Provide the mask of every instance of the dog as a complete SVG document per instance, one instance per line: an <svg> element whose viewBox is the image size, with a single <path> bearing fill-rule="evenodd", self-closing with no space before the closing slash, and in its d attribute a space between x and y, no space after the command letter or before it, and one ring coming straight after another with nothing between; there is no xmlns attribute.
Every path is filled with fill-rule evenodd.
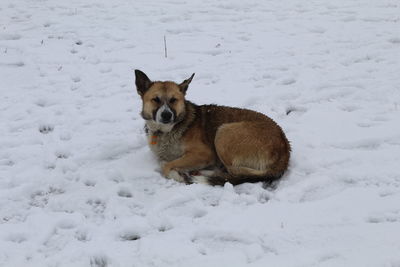
<svg viewBox="0 0 400 267"><path fill-rule="evenodd" d="M215 105L197 105L185 99L186 92L195 74L178 84L171 81L151 81L145 73L139 70L135 70L135 81L137 92L142 100L142 108L141 115L145 122L145 128L150 148L155 154L161 165L162 174L167 178L186 183L202 183L212 185L223 185L227 182L235 185L247 182L271 182L280 178L288 168L291 148L289 142L280 126L270 118L255 111L238 108Z"/></svg>

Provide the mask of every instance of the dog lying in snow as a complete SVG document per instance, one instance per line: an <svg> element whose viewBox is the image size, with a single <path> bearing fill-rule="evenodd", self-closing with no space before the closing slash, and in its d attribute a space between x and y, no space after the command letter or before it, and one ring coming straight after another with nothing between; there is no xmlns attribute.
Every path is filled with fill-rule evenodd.
<svg viewBox="0 0 400 267"><path fill-rule="evenodd" d="M282 129L270 118L260 113L245 109L213 105L197 105L185 99L185 94L195 74L180 84L170 81L151 81L146 74L139 70L135 70L137 92L141 97L143 105L141 114L145 122L145 127L151 149L160 161L162 168L162 174L166 177L180 182L193 183L204 183L214 185L223 185L226 181L234 185L246 182L272 181L281 177L287 168L290 155L290 145Z"/></svg>

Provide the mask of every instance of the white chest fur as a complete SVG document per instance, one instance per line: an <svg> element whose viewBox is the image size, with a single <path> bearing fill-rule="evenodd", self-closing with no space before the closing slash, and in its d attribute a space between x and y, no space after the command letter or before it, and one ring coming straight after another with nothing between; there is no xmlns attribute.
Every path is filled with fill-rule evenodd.
<svg viewBox="0 0 400 267"><path fill-rule="evenodd" d="M176 136L176 134L170 133L164 133L157 135L150 133L149 132L148 137L149 144L151 149L160 160L165 161L171 161L177 159L183 155L183 148L182 144L180 140L180 136Z"/></svg>

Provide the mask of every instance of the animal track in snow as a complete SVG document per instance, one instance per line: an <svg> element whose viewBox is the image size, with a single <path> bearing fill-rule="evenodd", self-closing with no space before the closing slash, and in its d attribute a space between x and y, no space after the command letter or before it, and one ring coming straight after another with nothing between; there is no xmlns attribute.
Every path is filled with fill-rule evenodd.
<svg viewBox="0 0 400 267"><path fill-rule="evenodd" d="M87 231L81 230L77 230L75 233L75 237L78 241L85 242L90 241L91 239L88 234Z"/></svg>
<svg viewBox="0 0 400 267"><path fill-rule="evenodd" d="M71 77L71 78L74 83L77 83L81 81L81 78L78 76L75 76Z"/></svg>
<svg viewBox="0 0 400 267"><path fill-rule="evenodd" d="M34 103L39 107L44 107L49 106L49 104L47 100L43 98L39 98L41 99L37 99Z"/></svg>
<svg viewBox="0 0 400 267"><path fill-rule="evenodd" d="M55 187L50 186L47 190L38 190L31 194L31 196L30 205L36 207L43 207L47 205L50 197L53 195L59 195L64 193L65 192L63 189Z"/></svg>
<svg viewBox="0 0 400 267"><path fill-rule="evenodd" d="M400 222L400 211L392 211L394 212L389 212L384 214L376 215L369 216L366 220L366 222L371 223L395 223Z"/></svg>
<svg viewBox="0 0 400 267"><path fill-rule="evenodd" d="M133 231L132 232L128 231L124 231L126 232L120 234L120 239L123 241L134 241L139 239L142 237L139 234Z"/></svg>
<svg viewBox="0 0 400 267"><path fill-rule="evenodd" d="M393 44L400 44L400 38L396 37L392 37L394 38L391 38L387 41Z"/></svg>
<svg viewBox="0 0 400 267"><path fill-rule="evenodd" d="M3 159L0 159L0 166L12 166L16 163L12 160L10 159L5 159L7 158Z"/></svg>
<svg viewBox="0 0 400 267"><path fill-rule="evenodd" d="M14 61L16 62L4 63L0 63L0 66L5 65L3 66L16 67L21 67L25 66L25 63L22 61Z"/></svg>
<svg viewBox="0 0 400 267"><path fill-rule="evenodd" d="M120 183L124 181L125 180L121 173L118 171L111 169L113 170L108 170L107 173L109 180L110 180L116 183Z"/></svg>
<svg viewBox="0 0 400 267"><path fill-rule="evenodd" d="M165 232L170 230L173 229L172 225L168 223L162 223L162 224L157 227L159 228L157 228L159 232Z"/></svg>
<svg viewBox="0 0 400 267"><path fill-rule="evenodd" d="M57 151L55 154L55 156L59 159L68 159L70 155L71 154L67 151Z"/></svg>
<svg viewBox="0 0 400 267"><path fill-rule="evenodd" d="M42 124L44 125L40 125L39 128L39 132L43 134L47 134L53 131L54 129L54 125L50 124Z"/></svg>
<svg viewBox="0 0 400 267"><path fill-rule="evenodd" d="M131 198L132 197L132 193L127 189L125 188L123 188L118 191L118 196L127 198Z"/></svg>
<svg viewBox="0 0 400 267"><path fill-rule="evenodd" d="M84 181L84 184L89 187L94 187L96 184L96 182L92 180L88 180Z"/></svg>
<svg viewBox="0 0 400 267"><path fill-rule="evenodd" d="M103 214L106 208L106 204L103 200L99 199L89 199L87 202L87 204L91 206L93 210L94 213L99 214Z"/></svg>
<svg viewBox="0 0 400 267"><path fill-rule="evenodd" d="M99 255L91 257L90 262L90 267L107 267L108 265L108 260L106 256L102 255Z"/></svg>
<svg viewBox="0 0 400 267"><path fill-rule="evenodd" d="M26 234L20 233L12 233L7 235L6 240L12 242L17 243L21 243L27 241L28 238L27 238Z"/></svg>
<svg viewBox="0 0 400 267"><path fill-rule="evenodd" d="M380 192L379 195L381 197L388 197L394 195L396 192L392 190L384 190Z"/></svg>

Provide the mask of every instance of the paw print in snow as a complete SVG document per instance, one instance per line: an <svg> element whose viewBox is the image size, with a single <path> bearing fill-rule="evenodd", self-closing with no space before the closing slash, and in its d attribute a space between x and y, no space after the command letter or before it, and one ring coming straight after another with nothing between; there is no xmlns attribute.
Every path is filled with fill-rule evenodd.
<svg viewBox="0 0 400 267"><path fill-rule="evenodd" d="M53 131L54 129L54 125L48 124L43 124L39 126L39 132L43 134L47 134Z"/></svg>

